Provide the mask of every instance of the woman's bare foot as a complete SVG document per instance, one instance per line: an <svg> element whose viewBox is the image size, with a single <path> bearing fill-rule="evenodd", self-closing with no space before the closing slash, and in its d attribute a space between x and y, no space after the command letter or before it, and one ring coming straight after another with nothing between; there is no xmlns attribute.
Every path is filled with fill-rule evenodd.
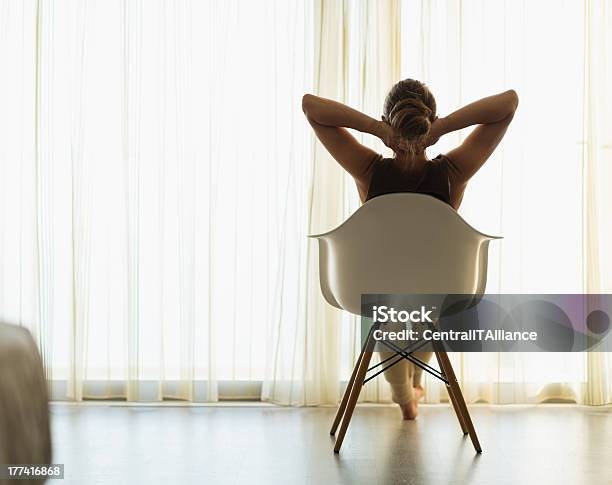
<svg viewBox="0 0 612 485"><path fill-rule="evenodd" d="M418 399L414 399L406 403L399 404L404 420L413 420L417 417L418 413Z"/></svg>
<svg viewBox="0 0 612 485"><path fill-rule="evenodd" d="M424 390L422 386L418 385L418 386L413 387L413 391L415 396L415 398L418 402L424 395Z"/></svg>

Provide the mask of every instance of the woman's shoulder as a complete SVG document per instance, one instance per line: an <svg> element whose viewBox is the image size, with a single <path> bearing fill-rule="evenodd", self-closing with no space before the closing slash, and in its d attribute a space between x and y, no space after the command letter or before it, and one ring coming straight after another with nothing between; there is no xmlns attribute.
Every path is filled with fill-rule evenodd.
<svg viewBox="0 0 612 485"><path fill-rule="evenodd" d="M392 158L384 157L382 154L378 153L376 157L374 159L374 163L377 164L387 164L388 162L393 160Z"/></svg>
<svg viewBox="0 0 612 485"><path fill-rule="evenodd" d="M431 160L433 162L445 167L450 173L453 173L458 172L457 168L454 162L445 154L439 153L436 157Z"/></svg>
<svg viewBox="0 0 612 485"><path fill-rule="evenodd" d="M373 173L382 170L387 170L394 165L394 159L385 157L381 154L377 154L372 161L370 165L370 172Z"/></svg>
<svg viewBox="0 0 612 485"><path fill-rule="evenodd" d="M462 200L464 191L467 183L461 178L461 173L451 158L444 154L439 154L435 159L440 165L444 167L445 177L448 181L449 193L451 202L449 203L457 210Z"/></svg>
<svg viewBox="0 0 612 485"><path fill-rule="evenodd" d="M433 162L436 163L445 163L445 164L449 162L449 159L445 154L439 153L437 156L430 160Z"/></svg>

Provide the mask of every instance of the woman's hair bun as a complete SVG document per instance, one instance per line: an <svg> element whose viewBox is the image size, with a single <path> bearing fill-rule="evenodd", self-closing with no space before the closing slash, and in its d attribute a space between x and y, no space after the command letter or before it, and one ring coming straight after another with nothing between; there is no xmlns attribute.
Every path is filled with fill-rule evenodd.
<svg viewBox="0 0 612 485"><path fill-rule="evenodd" d="M427 136L436 115L436 105L434 97L427 87L419 81L411 79L406 79L395 84L386 97L384 109L384 113L391 126L411 145L421 144Z"/></svg>
<svg viewBox="0 0 612 485"><path fill-rule="evenodd" d="M389 114L389 123L409 142L416 142L423 137L427 135L431 126L430 119L432 112L419 98L405 98L396 103Z"/></svg>

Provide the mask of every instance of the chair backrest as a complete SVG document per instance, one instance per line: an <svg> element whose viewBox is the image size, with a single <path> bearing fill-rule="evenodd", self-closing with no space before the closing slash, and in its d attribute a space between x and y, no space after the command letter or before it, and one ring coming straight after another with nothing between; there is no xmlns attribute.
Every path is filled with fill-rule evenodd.
<svg viewBox="0 0 612 485"><path fill-rule="evenodd" d="M322 234L309 236L317 239L319 244L320 285L324 297L329 304L357 315L361 313L361 294L466 294L483 295L486 285L488 246L491 240L501 238L481 233L466 223L458 213L445 203L431 196L417 193L393 193L374 198L364 204L337 228Z"/></svg>

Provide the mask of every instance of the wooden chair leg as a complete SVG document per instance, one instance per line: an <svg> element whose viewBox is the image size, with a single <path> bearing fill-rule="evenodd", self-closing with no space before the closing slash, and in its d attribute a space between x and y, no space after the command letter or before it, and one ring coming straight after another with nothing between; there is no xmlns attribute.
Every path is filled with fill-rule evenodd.
<svg viewBox="0 0 612 485"><path fill-rule="evenodd" d="M465 425L474 447L477 453L482 453L482 449L481 447L467 407L450 361L446 352L438 349L436 352L437 357L439 360L442 370L448 381L449 390L454 396L459 413L463 419Z"/></svg>
<svg viewBox="0 0 612 485"><path fill-rule="evenodd" d="M334 435L345 411L348 400L351 392L354 386L355 378L363 356L365 350L372 332L374 328L371 328L365 342L362 346L361 351L356 362L349 381L346 388L330 431L330 435Z"/></svg>
<svg viewBox="0 0 612 485"><path fill-rule="evenodd" d="M450 386L446 386L449 396L451 402L461 428L464 435L468 435L468 430L466 426L462 415L460 411L458 406L457 399L451 387ZM443 369L443 367L437 352L435 353L440 369Z"/></svg>
<svg viewBox="0 0 612 485"><path fill-rule="evenodd" d="M372 355L374 346L376 342L371 336L369 336L356 373L354 382L347 402L339 432L335 442L334 450L335 454L339 452L354 410L360 393L363 386L363 384Z"/></svg>
<svg viewBox="0 0 612 485"><path fill-rule="evenodd" d="M361 352L355 365L351 376L344 393L336 415L334 420L330 431L330 435L334 435L342 418L343 415L352 390L354 386L356 376L362 360L364 352L364 348L362 348Z"/></svg>

